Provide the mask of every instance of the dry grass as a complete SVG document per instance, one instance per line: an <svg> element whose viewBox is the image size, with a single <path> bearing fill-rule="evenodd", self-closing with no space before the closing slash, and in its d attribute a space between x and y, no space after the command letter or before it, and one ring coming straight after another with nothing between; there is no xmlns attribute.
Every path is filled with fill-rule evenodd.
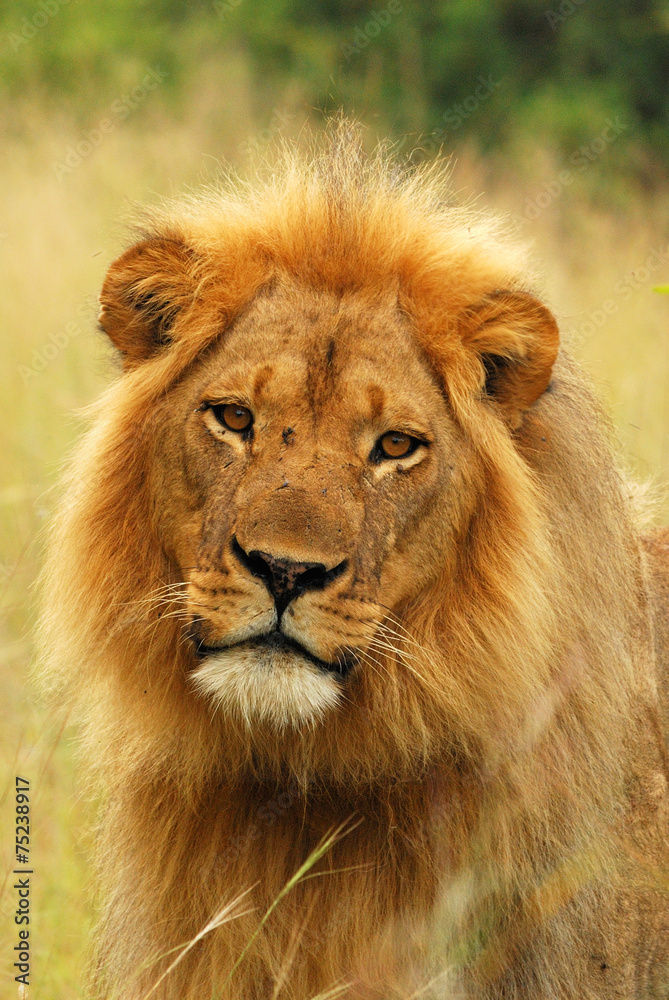
<svg viewBox="0 0 669 1000"><path fill-rule="evenodd" d="M242 69L231 68L231 103L237 108L229 120L211 118L208 95L195 98L186 124L163 119L157 109L119 127L60 182L51 166L81 134L75 126L50 122L33 110L33 140L4 137L5 157L0 172L0 259L5 291L0 303L0 416L4 429L4 475L0 491L0 594L0 697L2 701L0 788L2 792L0 858L4 877L12 868L14 774L31 779L33 863L32 1000L70 1000L81 996L87 932L91 921L85 829L90 810L77 793L70 740L62 738L57 725L33 700L27 683L34 601L31 587L40 558L40 530L52 504L49 492L63 457L81 424L73 415L109 379L114 364L92 321L93 305L106 265L119 246L117 222L129 200L148 202L216 171L216 156L241 161L240 144L259 133L246 110L251 102ZM518 170L484 168L471 152L464 152L455 170L455 184L466 195L482 192L481 202L519 216L521 232L534 242L548 297L577 353L584 359L610 410L620 438L622 458L637 475L666 489L669 473L669 299L653 294L652 287L669 279L669 257L665 236L669 199L618 193L612 206L602 190L598 209L590 198L599 164L595 163L533 220L522 219L527 200L560 173L557 163L519 158ZM8 880L0 905L1 995L16 996L10 963L15 895ZM659 489L658 518L668 520L669 504ZM607 308L611 314L598 324L587 315ZM646 261L652 251L666 256L648 268ZM71 322L82 330L73 337L66 333ZM298 132L301 117L294 115L290 128Z"/></svg>

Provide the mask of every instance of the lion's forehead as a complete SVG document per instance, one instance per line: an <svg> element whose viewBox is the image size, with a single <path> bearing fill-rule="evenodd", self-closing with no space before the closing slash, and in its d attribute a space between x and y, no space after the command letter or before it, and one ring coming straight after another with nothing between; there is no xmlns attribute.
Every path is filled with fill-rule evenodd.
<svg viewBox="0 0 669 1000"><path fill-rule="evenodd" d="M395 411L428 405L433 409L444 405L441 392L404 316L393 302L374 303L319 294L276 293L258 298L224 336L207 364L206 375L220 384L220 391L239 395L258 405L265 403L279 416L281 410L307 413L325 418L348 409L361 419L371 421L380 418L388 409Z"/></svg>

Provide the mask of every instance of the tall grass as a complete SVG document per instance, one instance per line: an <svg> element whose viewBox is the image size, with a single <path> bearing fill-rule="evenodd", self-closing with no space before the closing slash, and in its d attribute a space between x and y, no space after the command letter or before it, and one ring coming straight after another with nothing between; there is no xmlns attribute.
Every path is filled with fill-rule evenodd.
<svg viewBox="0 0 669 1000"><path fill-rule="evenodd" d="M53 166L81 136L80 128L64 118L56 122L26 104L21 135L6 132L0 178L0 268L4 279L0 307L0 407L4 457L0 490L0 698L2 702L0 793L0 860L7 879L0 904L0 993L16 996L10 957L14 943L13 838L13 793L15 773L31 779L33 896L31 1000L72 1000L81 996L87 937L91 922L87 829L90 808L77 791L71 736L62 737L59 722L35 702L27 681L34 610L33 582L40 561L42 529L53 503L51 490L63 459L82 426L76 413L111 378L116 365L95 325L93 303L107 264L120 245L118 221L130 201L148 202L215 174L219 156L244 165L241 145L255 139L262 146L273 128L270 110L262 123L251 119L252 98L242 65L230 64L225 114L207 88L194 96L182 123L163 115L158 104L113 131L69 173L59 180ZM521 235L534 242L547 296L575 352L583 359L611 413L620 439L621 458L640 479L652 479L659 489L658 518L669 518L669 505L662 492L669 480L669 299L653 294L652 287L669 279L669 257L666 237L669 201L663 197L618 189L612 202L606 189L597 192L598 163L556 196L535 218L527 218L527 202L560 174L561 164L521 148L515 164L484 164L471 149L462 151L454 170L454 184L464 198L480 195L480 203L515 215ZM304 115L293 110L290 128L297 134ZM645 263L654 250L653 268Z"/></svg>

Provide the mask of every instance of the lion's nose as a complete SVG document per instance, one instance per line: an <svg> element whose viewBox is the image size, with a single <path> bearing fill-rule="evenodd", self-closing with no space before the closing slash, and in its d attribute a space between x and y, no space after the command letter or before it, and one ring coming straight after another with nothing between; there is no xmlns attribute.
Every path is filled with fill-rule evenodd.
<svg viewBox="0 0 669 1000"><path fill-rule="evenodd" d="M267 552L258 550L245 551L234 537L232 544L233 552L239 561L254 575L262 579L275 601L279 618L290 602L296 597L308 590L316 590L324 588L344 571L347 564L345 560L328 570L324 563L316 562L299 562L278 558Z"/></svg>

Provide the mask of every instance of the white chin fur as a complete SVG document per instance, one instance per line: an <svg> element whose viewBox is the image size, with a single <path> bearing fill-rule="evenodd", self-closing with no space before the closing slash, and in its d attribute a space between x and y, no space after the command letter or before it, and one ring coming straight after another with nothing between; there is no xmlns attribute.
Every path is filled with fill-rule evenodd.
<svg viewBox="0 0 669 1000"><path fill-rule="evenodd" d="M242 719L249 728L260 722L269 723L278 728L312 726L339 703L341 695L340 685L335 677L321 670L309 660L298 653L236 646L229 649L222 649L206 659L191 677L200 693L211 698L222 711Z"/></svg>

